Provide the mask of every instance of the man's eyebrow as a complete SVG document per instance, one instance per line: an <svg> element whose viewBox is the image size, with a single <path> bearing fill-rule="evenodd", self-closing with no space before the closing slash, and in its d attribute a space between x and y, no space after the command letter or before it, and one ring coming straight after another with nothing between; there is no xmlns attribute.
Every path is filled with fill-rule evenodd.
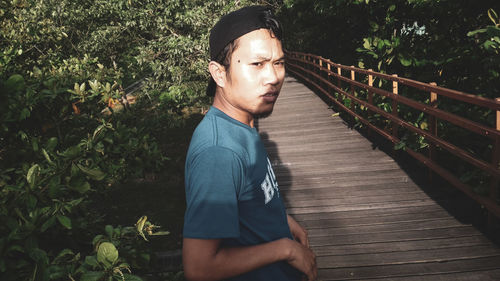
<svg viewBox="0 0 500 281"><path fill-rule="evenodd" d="M270 57L262 56L257 55L257 57L256 55L253 59L257 60L266 61L270 61L271 59ZM279 58L275 60L277 61L284 60L285 60L285 56L284 55Z"/></svg>

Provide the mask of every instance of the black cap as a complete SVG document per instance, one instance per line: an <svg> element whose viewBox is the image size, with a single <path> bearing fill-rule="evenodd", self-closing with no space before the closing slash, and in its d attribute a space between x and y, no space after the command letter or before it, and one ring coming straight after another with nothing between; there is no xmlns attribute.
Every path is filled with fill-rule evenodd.
<svg viewBox="0 0 500 281"><path fill-rule="evenodd" d="M228 44L234 40L248 33L261 28L267 28L266 26L265 15L271 15L272 11L269 7L261 6L248 6L232 12L222 17L211 30L209 40L210 56L211 60L216 60L216 58L219 54L226 46ZM214 96L216 88L216 84L212 77L210 77L210 81L205 93L209 96Z"/></svg>

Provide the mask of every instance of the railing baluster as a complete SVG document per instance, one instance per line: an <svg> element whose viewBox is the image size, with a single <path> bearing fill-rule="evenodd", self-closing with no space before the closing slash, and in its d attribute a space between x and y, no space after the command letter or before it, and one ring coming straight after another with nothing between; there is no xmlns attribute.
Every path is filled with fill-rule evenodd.
<svg viewBox="0 0 500 281"><path fill-rule="evenodd" d="M368 91L368 103L372 105L373 105L373 92L369 90ZM369 74L368 77L368 86L373 87L373 75ZM371 69L369 69L369 71L374 71ZM371 111L370 114L371 116Z"/></svg>
<svg viewBox="0 0 500 281"><path fill-rule="evenodd" d="M322 70L323 64L322 58L319 58L319 63L318 74L320 77L324 77L323 76ZM322 81L320 80L317 81L319 82L317 83L322 84Z"/></svg>
<svg viewBox="0 0 500 281"><path fill-rule="evenodd" d="M337 98L339 102L339 103L343 104L343 98L341 97L342 95L339 91L338 93ZM337 77L337 85L339 89L342 89L341 85L341 81L339 77ZM342 76L341 69L340 67L337 67L337 72L339 76Z"/></svg>
<svg viewBox="0 0 500 281"><path fill-rule="evenodd" d="M392 100L392 115L397 118L398 116L398 104L395 98L393 99ZM393 122L392 131L392 135L396 138L398 138L398 131L399 125ZM398 83L397 81L393 81L392 86L392 90L393 94L398 95ZM398 77L398 75L396 74L391 75L394 77Z"/></svg>
<svg viewBox="0 0 500 281"><path fill-rule="evenodd" d="M498 195L499 189L500 178L496 175L492 175L491 180L489 196L493 201L498 203L499 199ZM492 164L496 169L500 169L500 137L497 136L494 143L492 159ZM497 220L491 211L488 214L488 222L490 227L494 227ZM498 109L496 112L496 130L500 132L500 112ZM500 102L500 98L494 99L498 102Z"/></svg>
<svg viewBox="0 0 500 281"><path fill-rule="evenodd" d="M430 114L428 116L428 123L429 131L432 135L437 136L437 121L436 117ZM435 162L436 158L436 146L433 142L429 142L429 158L430 160ZM429 102L432 107L437 108L437 99L438 97L436 93L431 91L430 94L430 98ZM431 168L429 168L429 182L433 183L433 178L434 174ZM433 86L437 86L438 85L434 82L428 83Z"/></svg>
<svg viewBox="0 0 500 281"><path fill-rule="evenodd" d="M355 111L355 106L354 101L352 98L350 101L350 107L353 112ZM354 84L351 83L350 85L351 89L351 95L354 96L355 96L355 88ZM355 71L353 70L351 70L351 80L354 81L355 81ZM355 66L350 66L353 67ZM353 120L354 122L354 117Z"/></svg>

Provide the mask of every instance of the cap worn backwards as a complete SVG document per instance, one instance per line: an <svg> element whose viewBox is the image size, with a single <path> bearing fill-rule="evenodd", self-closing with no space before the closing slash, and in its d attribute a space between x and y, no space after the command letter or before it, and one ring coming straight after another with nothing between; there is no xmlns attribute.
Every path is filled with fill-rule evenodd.
<svg viewBox="0 0 500 281"><path fill-rule="evenodd" d="M270 7L260 6L248 6L230 13L222 17L215 25L212 29L210 34L209 41L210 56L211 60L215 60L219 54L226 46L228 44L234 40L248 33L261 28L266 28L265 15L271 15L272 13ZM215 94L216 84L214 80L211 77L206 92L208 96L212 96Z"/></svg>

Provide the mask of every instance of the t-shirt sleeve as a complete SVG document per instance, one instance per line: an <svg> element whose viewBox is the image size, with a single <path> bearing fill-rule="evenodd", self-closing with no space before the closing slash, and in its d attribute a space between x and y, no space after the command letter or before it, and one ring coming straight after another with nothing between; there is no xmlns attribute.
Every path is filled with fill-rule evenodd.
<svg viewBox="0 0 500 281"><path fill-rule="evenodd" d="M183 235L188 238L213 239L238 237L240 233L239 230L238 207L237 200L239 191L242 185L244 169L240 158L232 151L228 149L214 146L206 149L191 160L186 167L186 197L187 207L185 217Z"/></svg>

